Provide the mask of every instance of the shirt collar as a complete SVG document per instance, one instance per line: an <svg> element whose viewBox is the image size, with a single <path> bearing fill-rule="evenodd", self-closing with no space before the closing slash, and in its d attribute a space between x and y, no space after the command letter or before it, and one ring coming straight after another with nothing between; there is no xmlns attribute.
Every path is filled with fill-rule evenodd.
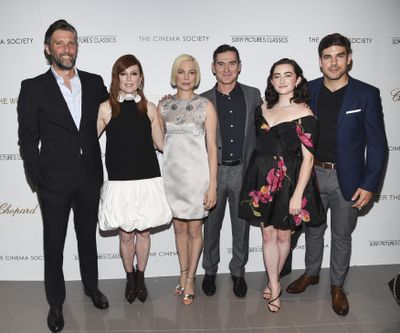
<svg viewBox="0 0 400 333"><path fill-rule="evenodd" d="M234 87L230 92L229 94L225 94L223 93L218 90L217 86L218 82L217 84L216 82L215 89L217 93L218 94L222 96L228 96L237 95L240 91L240 87L238 82L237 81Z"/></svg>
<svg viewBox="0 0 400 333"><path fill-rule="evenodd" d="M52 72L58 82L64 82L64 80L56 71L53 66L50 66ZM78 77L79 77L78 72L75 66L74 69L74 76L70 79L74 79Z"/></svg>

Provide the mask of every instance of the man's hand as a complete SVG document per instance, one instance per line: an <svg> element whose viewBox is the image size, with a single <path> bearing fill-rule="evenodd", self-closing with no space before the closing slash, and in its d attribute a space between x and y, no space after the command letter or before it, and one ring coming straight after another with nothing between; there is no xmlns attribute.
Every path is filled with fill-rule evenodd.
<svg viewBox="0 0 400 333"><path fill-rule="evenodd" d="M355 201L355 203L351 206L354 208L358 208L356 209L360 210L369 203L373 196L373 193L369 191L359 188L358 188L352 197L351 201Z"/></svg>

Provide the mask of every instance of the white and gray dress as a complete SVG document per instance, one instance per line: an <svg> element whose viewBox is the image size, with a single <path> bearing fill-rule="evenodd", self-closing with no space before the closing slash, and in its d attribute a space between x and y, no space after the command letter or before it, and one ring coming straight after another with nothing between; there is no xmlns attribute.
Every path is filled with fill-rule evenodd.
<svg viewBox="0 0 400 333"><path fill-rule="evenodd" d="M208 211L204 209L203 199L209 184L209 168L205 137L205 126L206 110L209 100L196 94L191 100L179 100L175 96L170 99L163 101L160 106L165 129L164 159L162 176L164 180L166 195L174 217L180 219L187 220L202 219L208 215Z"/></svg>

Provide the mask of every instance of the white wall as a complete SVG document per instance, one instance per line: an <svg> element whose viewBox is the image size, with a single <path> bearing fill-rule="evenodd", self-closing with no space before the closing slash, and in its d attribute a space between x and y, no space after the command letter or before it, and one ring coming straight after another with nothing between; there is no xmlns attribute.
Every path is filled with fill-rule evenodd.
<svg viewBox="0 0 400 333"><path fill-rule="evenodd" d="M240 81L265 91L267 73L273 62L283 57L294 58L302 66L307 80L320 76L317 49L319 39L328 33L339 32L352 38L354 63L351 75L380 88L385 117L390 153L386 176L380 200L367 215L360 217L354 234L352 265L400 263L400 226L397 214L400 197L398 172L400 164L400 139L398 127L400 122L400 72L399 68L400 50L400 2L396 0L337 0L333 2L310 0L301 2L293 0L283 2L259 0L204 0L196 3L180 0L119 1L96 0L77 1L33 0L3 0L0 5L0 252L0 280L43 280L42 229L40 210L37 206L37 198L27 185L17 142L17 126L16 103L22 79L40 74L48 69L43 54L44 34L49 25L57 19L64 18L75 26L80 37L78 68L103 75L107 87L110 82L111 67L118 57L126 53L133 53L141 60L146 78L145 93L156 104L160 96L172 92L169 82L170 68L175 57L182 53L190 53L198 59L202 72L202 81L198 91L209 89L215 82L210 67L213 50L222 43L232 44L239 49L243 63ZM151 255L146 276L177 275L179 271L172 228L152 235ZM98 235L99 268L101 278L121 278L124 274L118 251L118 237ZM73 226L70 222L65 251L65 279L80 279ZM252 226L250 238L250 256L246 270L251 271L263 270L260 231ZM230 223L227 211L222 232L220 272L227 272L231 246ZM304 268L304 238L302 237L294 254L293 268ZM326 248L323 266L329 265L329 230L326 235ZM199 273L204 272L199 264Z"/></svg>

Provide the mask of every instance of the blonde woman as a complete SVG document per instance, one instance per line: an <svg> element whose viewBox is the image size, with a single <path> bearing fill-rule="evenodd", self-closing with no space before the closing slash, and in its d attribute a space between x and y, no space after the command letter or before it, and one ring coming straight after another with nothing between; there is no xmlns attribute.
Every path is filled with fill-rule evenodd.
<svg viewBox="0 0 400 333"><path fill-rule="evenodd" d="M164 124L165 134L163 176L168 201L172 210L176 244L181 272L179 283L174 292L177 295L183 295L182 304L187 305L192 304L195 296L195 276L199 259L203 244L202 229L203 219L208 215L208 211L216 204L217 160L216 140L217 116L213 104L207 99L194 93L200 82L200 72L198 64L195 58L187 54L183 54L176 58L171 70L171 84L176 90L176 94L170 98L160 102L159 109Z"/></svg>

